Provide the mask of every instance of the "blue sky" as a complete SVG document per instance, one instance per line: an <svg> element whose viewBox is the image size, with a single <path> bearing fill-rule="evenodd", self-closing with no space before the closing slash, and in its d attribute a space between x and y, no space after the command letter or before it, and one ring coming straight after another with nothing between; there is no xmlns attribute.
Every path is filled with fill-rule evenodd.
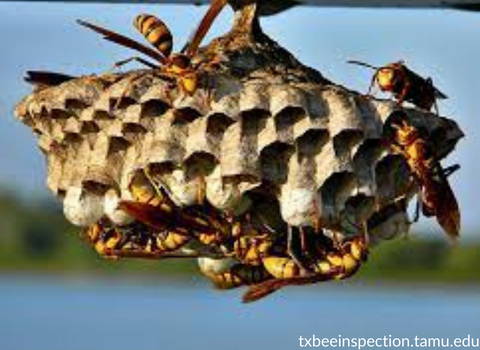
<svg viewBox="0 0 480 350"><path fill-rule="evenodd" d="M359 59L379 65L404 58L410 67L426 76L432 76L436 85L451 98L440 103L441 113L456 119L468 136L459 144L455 152L445 164L460 163L463 169L452 177L452 184L458 196L463 214L464 231L472 233L479 227L477 199L480 188L480 143L478 120L480 108L480 70L478 66L480 55L480 14L449 10L388 10L297 8L279 15L262 20L265 31L296 55L301 61L318 69L330 79L354 89L366 91L371 72L344 63L349 59ZM21 191L26 195L46 194L44 161L29 130L13 118L13 107L31 88L20 79L26 69L44 69L76 74L98 73L110 69L113 62L126 58L132 54L128 50L100 40L99 37L75 24L76 18L87 19L141 40L131 24L135 15L144 12L155 14L165 20L173 31L177 50L181 47L206 7L163 5L123 5L26 3L0 2L0 34L2 49L0 60L0 156L2 163L0 170L0 184ZM229 27L231 14L229 9L215 25L207 40L226 31ZM420 226L432 233L439 231L434 222L422 218Z"/></svg>

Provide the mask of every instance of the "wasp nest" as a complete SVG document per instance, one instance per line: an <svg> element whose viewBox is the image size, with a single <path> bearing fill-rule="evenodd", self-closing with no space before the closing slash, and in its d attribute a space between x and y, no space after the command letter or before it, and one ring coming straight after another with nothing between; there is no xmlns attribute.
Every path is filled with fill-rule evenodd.
<svg viewBox="0 0 480 350"><path fill-rule="evenodd" d="M21 102L16 109L17 117L35 132L48 164L47 185L53 193L63 199L65 216L76 226L89 226L106 217L116 226L130 225L134 218L118 208L118 201L135 199L131 184L140 178L161 186L177 208L197 207L207 204L219 212L234 216L250 214L260 216L268 228L285 231L287 227L319 227L327 230L341 228L346 236L354 223L367 222L370 235L374 240L390 238L407 232L410 224L405 210L409 199L417 192L404 159L387 149L382 140L384 121L398 107L395 102L368 98L329 81L318 72L303 65L261 32L250 10L237 11L236 23L231 33L215 40L196 55L193 61L200 79L198 89L190 96L156 70L141 70L124 73L86 76L69 80L59 85L40 88ZM451 152L462 133L454 121L412 108L406 110L413 123L426 129L439 159ZM218 258L218 251L210 255ZM210 256L207 250L201 255Z"/></svg>

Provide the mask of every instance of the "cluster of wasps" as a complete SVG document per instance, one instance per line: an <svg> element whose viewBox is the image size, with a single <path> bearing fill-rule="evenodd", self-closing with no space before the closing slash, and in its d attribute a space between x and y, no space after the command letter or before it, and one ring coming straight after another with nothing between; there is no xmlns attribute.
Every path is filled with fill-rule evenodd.
<svg viewBox="0 0 480 350"><path fill-rule="evenodd" d="M244 286L250 286L243 300L248 303L257 300L285 286L310 284L321 281L344 279L355 273L368 255L368 237L365 231L341 242L317 231L300 230L298 237L303 239L297 247L292 247L289 240L292 232L284 233L272 229L260 219L251 217L252 213L236 216L220 211L207 203L186 208L177 207L164 189L153 182L149 176L142 175L130 184L131 201L121 201L117 207L135 219L132 223L124 226L117 226L105 218L85 230L84 237L101 256L114 259L123 258L137 258L160 259L165 258L198 257L201 271L220 289L228 289ZM221 259L204 258L197 254L199 245L218 253ZM190 250L193 246L197 247L192 255Z"/></svg>
<svg viewBox="0 0 480 350"><path fill-rule="evenodd" d="M100 255L110 258L132 257L154 259L181 257L198 257L201 271L219 288L228 289L243 286L250 286L243 300L249 302L257 300L285 286L309 284L324 281L345 279L353 275L367 258L369 244L367 223L355 224L356 231L343 240L321 229L300 228L283 230L275 230L249 214L238 217L222 212L206 203L201 206L179 208L169 197L165 190L145 177L148 185L132 183L130 190L134 200L120 202L118 207L136 220L126 226L116 226L106 218L85 230L85 237ZM458 166L443 168L427 135L422 129L413 125L405 111L400 108L390 116L385 124L384 140L390 149L404 158L411 171L413 181L419 188L419 198L415 220L421 211L426 216L434 216L450 237L458 237L460 230L460 214L457 202L447 178ZM118 62L117 67L134 60L158 72L186 94L193 95L199 84L198 67L191 61L215 18L226 4L227 0L213 0L209 9L185 47L178 53L172 53L172 35L166 24L155 16L143 14L135 17L134 26L155 49L150 48L127 37L86 21L77 21L83 26L103 35L104 39L137 51L153 59L155 63L140 57L134 57ZM400 106L407 101L418 107L430 111L434 106L438 114L436 100L446 98L433 84L431 79L425 79L399 62L380 67L375 67L359 61L349 61L354 64L365 66L375 70L368 94L376 84L383 91L392 93ZM54 85L73 78L65 75L45 72L30 72L27 80L35 84ZM189 253L190 245L200 245L217 253L221 259L215 260L198 256Z"/></svg>

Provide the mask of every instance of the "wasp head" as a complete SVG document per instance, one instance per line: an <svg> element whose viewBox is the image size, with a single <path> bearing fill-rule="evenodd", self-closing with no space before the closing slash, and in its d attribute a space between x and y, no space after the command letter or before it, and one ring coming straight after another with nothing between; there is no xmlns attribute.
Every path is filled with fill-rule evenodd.
<svg viewBox="0 0 480 350"><path fill-rule="evenodd" d="M376 78L378 85L382 91L391 91L393 90L398 78L398 71L397 67L393 64L385 67L379 68L376 74Z"/></svg>

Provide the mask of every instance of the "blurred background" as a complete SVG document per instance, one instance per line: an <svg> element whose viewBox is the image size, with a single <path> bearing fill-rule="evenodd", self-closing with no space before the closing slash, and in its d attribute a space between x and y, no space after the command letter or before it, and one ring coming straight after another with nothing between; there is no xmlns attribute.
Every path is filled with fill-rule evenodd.
<svg viewBox="0 0 480 350"><path fill-rule="evenodd" d="M458 246L449 245L435 221L423 218L415 225L411 236L385 243L374 250L369 261L359 275L347 282L286 289L256 304L245 306L238 301L242 291L221 292L213 290L199 275L194 262L104 261L82 243L77 229L65 222L60 207L44 187L45 165L31 131L13 118L13 107L32 88L21 80L27 69L52 70L76 75L105 72L113 63L132 55L128 50L106 42L75 24L75 18L85 19L141 40L131 24L135 15L145 12L160 16L172 29L177 49L181 48L206 7L177 6L21 3L1 1L0 6L0 34L2 49L0 60L0 280L0 349L179 349L262 348L297 349L299 336L431 336L480 336L480 248L478 196L480 187L478 152L480 145L478 122L480 69L478 69L480 14L450 10L385 10L298 8L262 20L265 31L305 63L318 69L330 79L360 91L367 91L372 72L344 63L349 59L358 59L377 65L404 59L411 68L432 79L450 98L440 103L441 113L455 118L467 135L445 164L461 163L462 169L450 178L459 200L463 217L463 238ZM228 9L216 23L207 40L228 30L232 13Z"/></svg>

